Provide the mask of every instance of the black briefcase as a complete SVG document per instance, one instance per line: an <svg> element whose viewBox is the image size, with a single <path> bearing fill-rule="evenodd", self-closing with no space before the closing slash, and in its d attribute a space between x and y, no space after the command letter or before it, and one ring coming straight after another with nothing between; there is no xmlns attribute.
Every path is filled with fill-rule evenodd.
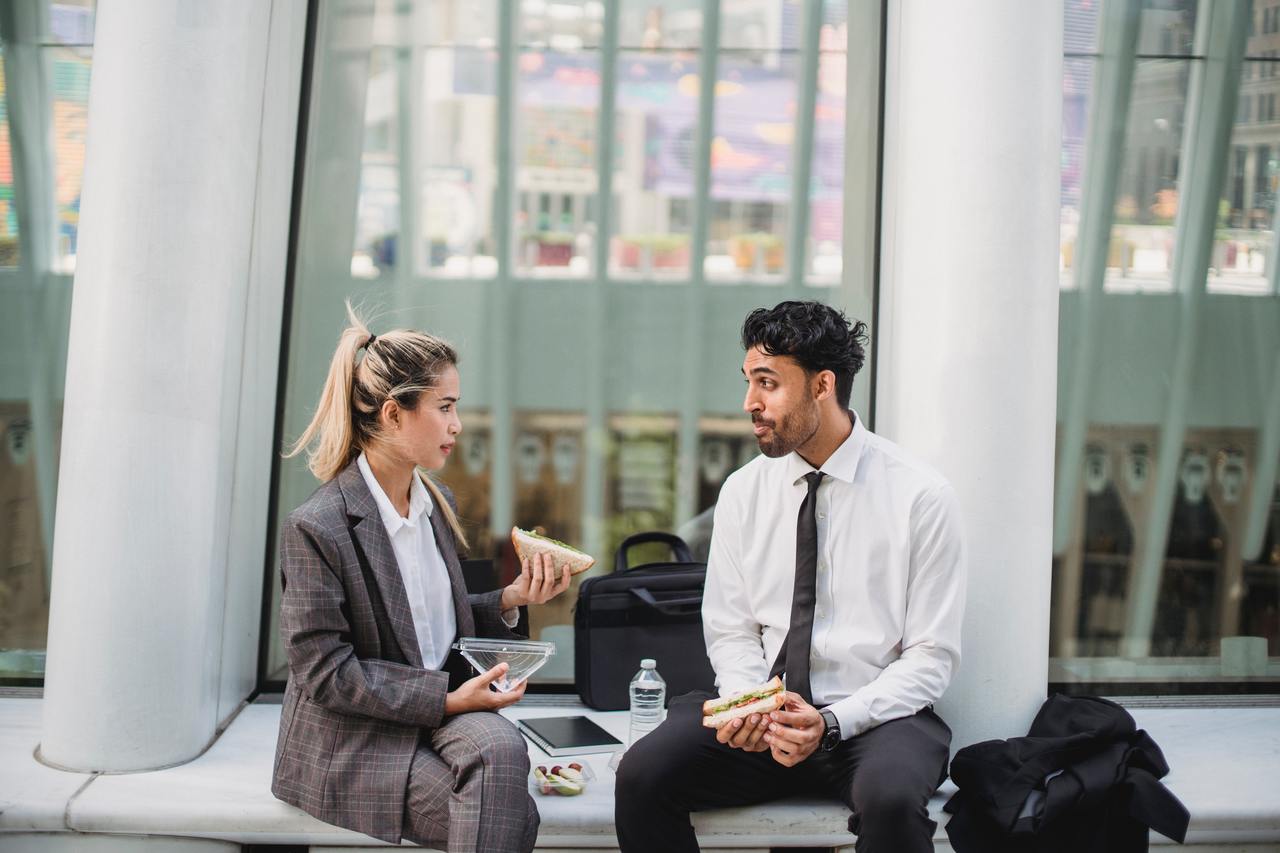
<svg viewBox="0 0 1280 853"><path fill-rule="evenodd" d="M701 606L707 565L693 561L688 545L677 535L648 531L628 537L617 550L614 573L589 579L581 585L575 615L575 679L582 702L598 710L621 710L629 708L629 684L644 658L655 658L658 672L667 684L667 700L693 690L714 690L714 674L706 653L702 629ZM627 568L628 549L652 541L669 545L675 559Z"/></svg>

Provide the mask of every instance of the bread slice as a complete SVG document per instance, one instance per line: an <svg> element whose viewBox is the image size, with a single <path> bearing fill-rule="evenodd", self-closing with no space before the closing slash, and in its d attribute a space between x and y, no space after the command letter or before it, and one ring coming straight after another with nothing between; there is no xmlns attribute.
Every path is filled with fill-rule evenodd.
<svg viewBox="0 0 1280 853"><path fill-rule="evenodd" d="M591 556L556 540L514 526L511 535L512 542L520 560L531 559L539 553L545 553L550 556L557 570L568 564L572 576L585 571L594 566L595 560Z"/></svg>
<svg viewBox="0 0 1280 853"><path fill-rule="evenodd" d="M703 702L703 726L718 728L731 720L747 716L753 713L765 713L782 707L785 702L783 682L776 676L767 682L757 687Z"/></svg>

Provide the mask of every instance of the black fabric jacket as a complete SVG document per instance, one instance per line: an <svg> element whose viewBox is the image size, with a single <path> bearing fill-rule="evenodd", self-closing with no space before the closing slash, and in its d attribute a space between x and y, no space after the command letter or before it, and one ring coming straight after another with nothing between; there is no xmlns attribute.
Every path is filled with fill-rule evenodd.
<svg viewBox="0 0 1280 853"><path fill-rule="evenodd" d="M1121 706L1101 698L1054 695L1043 704L1026 737L977 743L959 750L949 772L959 790L944 807L952 816L945 829L956 853L1063 853L1082 851L1093 853L1131 853L1148 851L1148 828L1182 843L1190 819L1187 809L1159 780L1170 770L1159 747Z"/></svg>

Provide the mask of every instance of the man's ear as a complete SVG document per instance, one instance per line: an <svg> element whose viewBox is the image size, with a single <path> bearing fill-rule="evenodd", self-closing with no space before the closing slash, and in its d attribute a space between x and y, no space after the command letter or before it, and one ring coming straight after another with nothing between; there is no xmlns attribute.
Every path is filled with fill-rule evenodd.
<svg viewBox="0 0 1280 853"><path fill-rule="evenodd" d="M822 370L815 375L813 387L815 401L822 401L834 395L836 387L836 380L834 372L830 370Z"/></svg>

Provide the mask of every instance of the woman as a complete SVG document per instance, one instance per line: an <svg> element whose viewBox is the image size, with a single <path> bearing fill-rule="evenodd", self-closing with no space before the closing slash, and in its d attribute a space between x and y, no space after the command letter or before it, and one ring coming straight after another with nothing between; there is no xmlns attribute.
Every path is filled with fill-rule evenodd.
<svg viewBox="0 0 1280 853"><path fill-rule="evenodd" d="M456 353L444 340L406 329L374 337L348 305L349 327L342 333L314 418L289 455L308 447L310 469L324 484L283 524L281 629L289 664L272 788L275 795L321 819L396 844L403 838L452 851L527 851L533 848L539 818L526 786L529 765L525 743L513 725L495 712L521 699L524 685L504 695L489 688L506 671L505 663L475 678L450 648L457 636L512 637L518 606L546 602L569 586L569 569L525 560L520 576L504 589L473 596L465 592L457 552L467 546L448 490L416 471L443 467L461 429L456 407L460 396Z"/></svg>

